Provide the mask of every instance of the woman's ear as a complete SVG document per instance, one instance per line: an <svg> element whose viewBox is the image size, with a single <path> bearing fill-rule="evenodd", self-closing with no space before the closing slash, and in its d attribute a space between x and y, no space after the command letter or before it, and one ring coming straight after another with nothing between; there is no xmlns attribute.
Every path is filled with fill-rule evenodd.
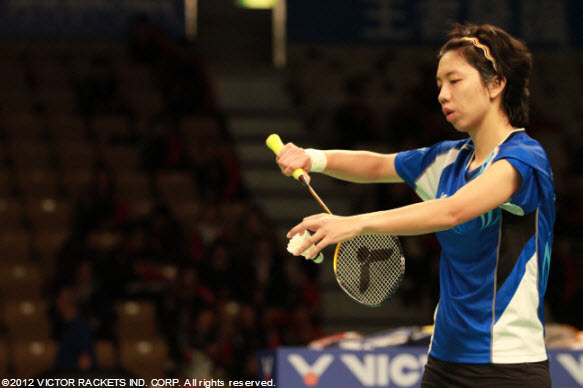
<svg viewBox="0 0 583 388"><path fill-rule="evenodd" d="M506 83L506 78L504 77L495 76L493 80L487 84L490 95L490 97L493 101L495 99L500 95L501 95L503 90L504 90Z"/></svg>

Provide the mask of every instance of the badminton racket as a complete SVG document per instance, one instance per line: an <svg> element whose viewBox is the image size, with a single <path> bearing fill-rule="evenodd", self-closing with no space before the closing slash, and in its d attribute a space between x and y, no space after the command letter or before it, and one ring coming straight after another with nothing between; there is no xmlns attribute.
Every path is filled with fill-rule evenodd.
<svg viewBox="0 0 583 388"><path fill-rule="evenodd" d="M339 285L346 294L359 303L371 307L378 307L390 299L396 292L403 278L405 270L405 260L401 244L396 236L367 234L362 234L354 238L337 244L334 254L333 263L334 274ZM333 214L308 182L302 169L297 169L292 174L293 178L299 181L307 187L310 193L328 214ZM271 134L266 141L267 145L277 156L284 146L278 134Z"/></svg>

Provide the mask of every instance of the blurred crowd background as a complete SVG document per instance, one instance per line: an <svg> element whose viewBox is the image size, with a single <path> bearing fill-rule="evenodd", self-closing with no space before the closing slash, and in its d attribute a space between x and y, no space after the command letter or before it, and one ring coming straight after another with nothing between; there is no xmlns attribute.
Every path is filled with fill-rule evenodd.
<svg viewBox="0 0 583 388"><path fill-rule="evenodd" d="M232 134L217 97L212 68L194 40L173 36L143 15L131 19L125 41L90 42L2 40L0 66L0 278L3 336L0 342L0 376L25 377L48 371L107 369L122 370L145 378L175 376L253 379L258 375L257 351L284 345L303 345L330 333L322 326L323 310L318 267L293 258L286 251L272 219L267 216L246 185ZM445 123L439 108L434 77L436 47L349 47L301 44L289 48L287 65L279 74L311 146L373 150L389 152L420 147L461 136ZM558 215L546 304L548 320L583 329L582 286L581 234L583 230L583 140L573 114L562 115L583 85L583 61L575 55L534 48L533 105L529 133L546 147L554 170ZM439 248L433 236L403 238L407 259L407 275L396 302L413 309L424 309L426 319L418 324L429 324L438 295L437 273ZM419 200L405 185L378 185L355 188L345 184L353 213L398 207Z"/></svg>

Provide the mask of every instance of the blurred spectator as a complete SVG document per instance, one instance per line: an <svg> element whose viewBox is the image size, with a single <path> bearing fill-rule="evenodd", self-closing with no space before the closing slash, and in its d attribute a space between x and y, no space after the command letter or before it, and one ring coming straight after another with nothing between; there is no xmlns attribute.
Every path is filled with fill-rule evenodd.
<svg viewBox="0 0 583 388"><path fill-rule="evenodd" d="M292 302L293 306L301 306L306 309L306 310L315 323L320 318L322 303L318 286L317 279L308 277L308 267L301 262L299 258L293 258L298 260L294 264L294 269L291 274L290 285L294 299ZM314 263L305 263L309 265Z"/></svg>
<svg viewBox="0 0 583 388"><path fill-rule="evenodd" d="M564 228L558 230L559 233L574 238L578 238L583 232L583 179L573 176L565 177L559 177L555 178L557 190L562 195L557 195L556 206L557 204L557 223Z"/></svg>
<svg viewBox="0 0 583 388"><path fill-rule="evenodd" d="M285 306L290 302L289 283L285 273L285 261L280 255L276 253L273 240L264 237L256 239L254 248L249 259L254 268L254 275L251 279L249 285L254 291L254 303L258 306Z"/></svg>
<svg viewBox="0 0 583 388"><path fill-rule="evenodd" d="M115 246L109 251L105 260L104 268L110 268L109 272L105 274L110 282L118 287L116 294L137 297L153 297L163 292L168 280L163 272L162 265L182 265L188 262L189 256L187 241L181 226L172 213L169 207L162 203L158 203L148 215L132 219L123 226L120 238Z"/></svg>
<svg viewBox="0 0 583 388"><path fill-rule="evenodd" d="M579 248L574 246L569 239L563 236L560 236L555 240L549 274L548 289L546 299L554 321L571 325L578 328L583 328L583 311L578 307L583 296L583 287L579 280L583 274L583 265L580 260L576 259L575 250Z"/></svg>
<svg viewBox="0 0 583 388"><path fill-rule="evenodd" d="M161 115L151 120L149 127L149 131L147 132L142 153L143 166L150 171L155 171L159 169L175 169L177 170L189 168L191 163L186 145L187 143L179 129L175 120L166 115Z"/></svg>
<svg viewBox="0 0 583 388"><path fill-rule="evenodd" d="M205 247L210 247L214 245L217 240L224 236L225 233L223 220L219 211L219 206L214 202L204 202L202 205L202 212L200 220L198 224L198 232Z"/></svg>
<svg viewBox="0 0 583 388"><path fill-rule="evenodd" d="M188 254L187 241L183 230L169 207L165 204L159 203L146 218L144 226L145 238L145 249L148 258L157 263L169 263L178 264L185 263L188 259Z"/></svg>
<svg viewBox="0 0 583 388"><path fill-rule="evenodd" d="M74 278L76 265L80 259L94 259L95 253L89 246L87 242L87 234L79 232L73 229L57 250L55 260L55 272L54 279L52 279L52 287L56 290L67 284Z"/></svg>
<svg viewBox="0 0 583 388"><path fill-rule="evenodd" d="M71 289L75 294L79 310L89 321L94 338L105 339L114 339L115 335L116 314L111 293L97 277L92 262L83 258L76 266L75 277L71 285Z"/></svg>
<svg viewBox="0 0 583 388"><path fill-rule="evenodd" d="M189 256L190 260L193 264L200 263L203 259L205 255L205 249L206 249L201 233L196 229L192 229L188 234L188 242Z"/></svg>
<svg viewBox="0 0 583 388"><path fill-rule="evenodd" d="M240 165L234 150L223 144L217 138L209 139L207 143L197 144L192 153L193 161L196 172L197 187L199 187L200 194L203 200L213 200L223 202L229 201L237 198L241 198L243 191Z"/></svg>
<svg viewBox="0 0 583 388"><path fill-rule="evenodd" d="M336 109L334 125L338 140L337 147L344 149L352 148L355 144L368 143L378 139L380 134L380 124L379 119L367 100L367 83L370 81L364 76L352 76L345 81L344 88L346 95L345 101Z"/></svg>
<svg viewBox="0 0 583 388"><path fill-rule="evenodd" d="M137 63L146 64L154 64L161 60L171 48L173 44L164 30L160 28L149 20L147 16L142 14L135 17L130 24L130 33L128 46L131 58Z"/></svg>
<svg viewBox="0 0 583 388"><path fill-rule="evenodd" d="M261 325L265 334L265 348L276 348L285 344L285 332L284 328L289 325L289 317L283 308L272 306L262 310L262 318Z"/></svg>
<svg viewBox="0 0 583 388"><path fill-rule="evenodd" d="M133 283L142 281L141 274L143 259L147 253L145 250L145 238L142 224L137 222L133 221L122 228L120 237L115 246L105 253L100 267L104 282L111 285L111 291L115 298L127 297L130 293L129 291L130 287Z"/></svg>
<svg viewBox="0 0 583 388"><path fill-rule="evenodd" d="M165 105L166 112L176 117L195 114L213 114L217 109L214 94L204 61L199 53L195 42L183 40L175 45L164 57L158 68L157 76L159 85Z"/></svg>
<svg viewBox="0 0 583 388"><path fill-rule="evenodd" d="M299 304L292 312L290 326L287 333L286 343L299 346L305 345L316 339L321 338L324 334L314 322L313 317L307 306Z"/></svg>
<svg viewBox="0 0 583 388"><path fill-rule="evenodd" d="M392 152L397 152L413 148L421 147L445 139L458 137L457 131L447 125L443 117L437 98L437 90L435 82L435 70L433 66L424 65L419 67L420 80L408 89L402 91L395 105L388 108L384 137Z"/></svg>
<svg viewBox="0 0 583 388"><path fill-rule="evenodd" d="M181 338L186 338L190 330L191 321L203 310L213 309L216 304L216 299L212 289L202 284L199 280L199 274L195 267L186 267L180 269L179 275L174 283L170 286L163 299L161 309L160 319L162 331L168 339L172 358L180 363L185 360L187 356L180 344Z"/></svg>
<svg viewBox="0 0 583 388"><path fill-rule="evenodd" d="M251 380L255 379L257 375L256 354L260 350L265 346L265 335L261 323L258 319L258 312L252 305L244 304L240 308L238 318L236 321L237 326L233 342L236 350L236 354L240 356L235 358L233 367L235 376Z"/></svg>
<svg viewBox="0 0 583 388"><path fill-rule="evenodd" d="M235 371L235 359L240 355L235 353L235 347L234 340L236 336L236 327L233 318L228 314L230 313L222 312L218 320L215 340L209 345L208 352L215 364L222 369L229 375L233 375L239 371Z"/></svg>
<svg viewBox="0 0 583 388"><path fill-rule="evenodd" d="M187 353L191 352L194 350L201 350L208 354L210 346L216 337L217 323L216 312L206 309L201 311L193 317L192 325L189 324L189 331L185 333L186 335L184 346L188 349Z"/></svg>
<svg viewBox="0 0 583 388"><path fill-rule="evenodd" d="M239 233L238 236L241 241L241 245L248 242L252 243L256 241L273 235L274 230L273 225L271 225L265 214L257 205L249 204L243 211L239 221L239 225L237 229L245 231L245 235Z"/></svg>
<svg viewBox="0 0 583 388"><path fill-rule="evenodd" d="M430 250L430 246L426 242L423 236L404 236L400 238L404 250L407 252L407 277L403 281L399 288L400 298L403 304L408 307L418 305L420 301L426 299L430 292L437 291L430 288L438 276L438 271L434 271L430 264L432 260L432 256L439 256L439 250L435 251Z"/></svg>
<svg viewBox="0 0 583 388"><path fill-rule="evenodd" d="M58 294L55 303L55 312L54 321L59 330L59 348L54 365L54 369L59 370L76 370L85 371L95 368L95 358L92 335L90 325L87 319L80 313L74 293L70 288L62 288Z"/></svg>
<svg viewBox="0 0 583 388"><path fill-rule="evenodd" d="M235 266L233 264L233 260L231 251L227 242L219 240L214 245L208 259L208 267L205 268L203 279L208 286L213 288L218 299L224 301L235 297L237 283L241 280Z"/></svg>
<svg viewBox="0 0 583 388"><path fill-rule="evenodd" d="M75 81L75 87L78 111L83 115L90 116L104 114L125 114L129 115L131 112L128 101L127 94L116 74L110 58L104 55L96 55L92 61L88 74Z"/></svg>
<svg viewBox="0 0 583 388"><path fill-rule="evenodd" d="M80 194L76 204L73 216L73 229L77 234L83 235L102 227L110 227L119 226L128 220L129 215L126 203L118 196L115 178L113 171L102 165L97 164L93 169L89 185Z"/></svg>

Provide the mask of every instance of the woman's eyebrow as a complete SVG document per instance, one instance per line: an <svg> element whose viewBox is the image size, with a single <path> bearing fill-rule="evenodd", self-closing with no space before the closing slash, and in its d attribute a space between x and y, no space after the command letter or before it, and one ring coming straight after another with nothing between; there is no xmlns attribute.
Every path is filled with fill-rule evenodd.
<svg viewBox="0 0 583 388"><path fill-rule="evenodd" d="M458 73L458 71L454 70L447 72L444 77L445 78L446 78L450 76ZM436 76L436 80L438 81L442 79L438 76Z"/></svg>

